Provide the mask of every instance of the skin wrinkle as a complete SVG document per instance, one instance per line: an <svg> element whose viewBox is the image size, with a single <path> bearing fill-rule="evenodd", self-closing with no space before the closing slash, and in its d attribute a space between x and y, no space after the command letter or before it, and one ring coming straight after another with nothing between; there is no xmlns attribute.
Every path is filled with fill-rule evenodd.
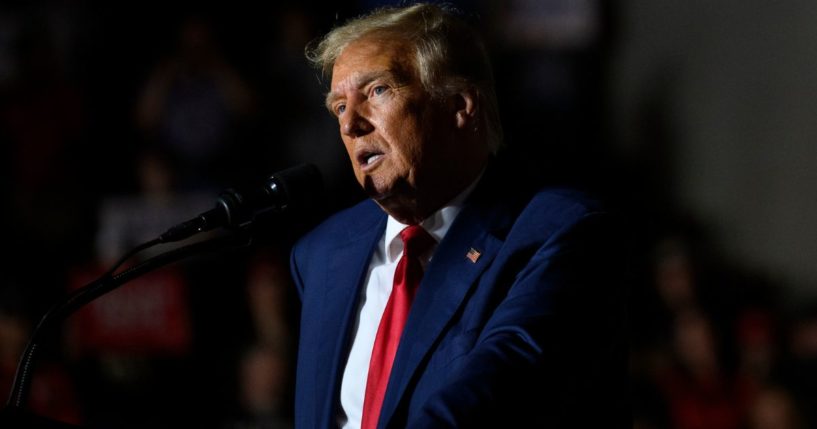
<svg viewBox="0 0 817 429"><path fill-rule="evenodd" d="M404 86L404 79L399 78L400 73L396 70L388 69L390 70L378 71L359 75L354 80L357 82L353 84L353 88L359 90L363 89L369 84L378 80L388 83L394 82L393 88L398 88ZM327 94L325 103L328 111L337 117L338 115L335 108L335 104L344 100L343 91L338 92L332 91Z"/></svg>
<svg viewBox="0 0 817 429"><path fill-rule="evenodd" d="M338 118L341 135L358 181L367 193L388 213L402 223L418 223L443 205L475 179L487 160L489 152L486 144L471 132L476 119L476 95L471 92L458 93L440 100L428 93L418 74L413 48L405 41L365 35L345 47L333 67L331 90L327 96L327 105ZM383 156L368 165L366 159L373 154ZM346 109L339 113L340 105Z"/></svg>

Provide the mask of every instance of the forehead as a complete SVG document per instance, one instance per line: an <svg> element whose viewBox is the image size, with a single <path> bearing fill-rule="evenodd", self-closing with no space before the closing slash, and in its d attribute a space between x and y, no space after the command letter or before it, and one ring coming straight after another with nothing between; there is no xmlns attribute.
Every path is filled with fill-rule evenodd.
<svg viewBox="0 0 817 429"><path fill-rule="evenodd" d="M353 83L349 81L361 76L381 72L388 72L405 76L414 74L414 58L409 43L392 38L373 36L365 36L350 43L344 48L333 66L331 86L332 90L336 90L338 86Z"/></svg>

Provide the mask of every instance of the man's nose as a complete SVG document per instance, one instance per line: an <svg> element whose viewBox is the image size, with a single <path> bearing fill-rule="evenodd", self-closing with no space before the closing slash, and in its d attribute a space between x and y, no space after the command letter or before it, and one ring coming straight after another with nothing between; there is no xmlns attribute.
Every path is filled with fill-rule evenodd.
<svg viewBox="0 0 817 429"><path fill-rule="evenodd" d="M355 108L349 108L353 106L347 106L347 112L342 116L341 123L341 133L346 136L354 138L365 135L371 132L374 128L370 121Z"/></svg>

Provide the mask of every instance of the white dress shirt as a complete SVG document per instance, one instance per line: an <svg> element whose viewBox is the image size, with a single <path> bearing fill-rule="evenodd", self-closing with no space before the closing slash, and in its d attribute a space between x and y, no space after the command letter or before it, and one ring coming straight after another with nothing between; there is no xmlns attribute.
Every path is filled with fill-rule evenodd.
<svg viewBox="0 0 817 429"><path fill-rule="evenodd" d="M338 426L342 428L355 429L360 428L368 372L371 355L379 323L391 293L395 270L403 251L403 243L398 234L407 226L389 216L385 232L372 256L364 289L363 287L353 333L353 341L341 382L340 399L340 412L338 418ZM437 241L421 259L424 268L430 261L436 247L445 235L462 208L464 201L474 188L479 178L449 203L419 224Z"/></svg>

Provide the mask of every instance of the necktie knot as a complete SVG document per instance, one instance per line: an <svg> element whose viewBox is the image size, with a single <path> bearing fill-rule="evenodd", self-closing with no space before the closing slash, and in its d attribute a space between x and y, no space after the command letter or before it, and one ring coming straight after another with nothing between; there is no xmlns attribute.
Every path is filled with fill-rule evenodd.
<svg viewBox="0 0 817 429"><path fill-rule="evenodd" d="M418 257L431 248L431 247L436 241L424 228L419 225L410 225L399 232L404 245L404 254L408 257L413 258Z"/></svg>

